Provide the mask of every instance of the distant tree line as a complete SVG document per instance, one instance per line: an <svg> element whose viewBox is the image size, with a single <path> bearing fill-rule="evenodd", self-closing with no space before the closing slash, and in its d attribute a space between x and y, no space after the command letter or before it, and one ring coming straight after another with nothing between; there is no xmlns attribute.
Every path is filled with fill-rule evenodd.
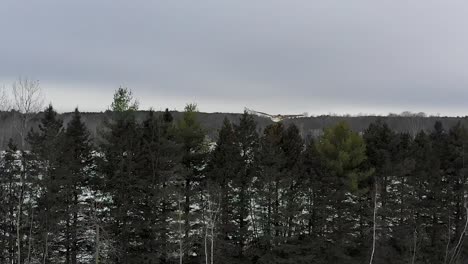
<svg viewBox="0 0 468 264"><path fill-rule="evenodd" d="M215 142L210 142L197 117L197 106L192 104L187 105L181 119L175 121L169 111L159 114L151 112L142 123L134 118L138 106L127 89L119 88L114 98L111 117L105 123L98 143L93 142L78 109L66 127L50 104L44 111L39 126L25 133L24 141L32 147L26 151L23 142L10 141L9 147L0 157L0 263L10 264L57 263L121 263L125 264L196 263L227 264L308 263L442 263L447 264L466 263L468 255L465 239L468 225L467 178L466 161L468 131L460 123L446 130L438 121L431 132L421 131L414 136L393 131L382 121L373 122L361 136L343 122L326 129L319 138L303 138L295 124L274 123L268 126L259 135L254 117L245 113L233 124L226 118Z"/></svg>

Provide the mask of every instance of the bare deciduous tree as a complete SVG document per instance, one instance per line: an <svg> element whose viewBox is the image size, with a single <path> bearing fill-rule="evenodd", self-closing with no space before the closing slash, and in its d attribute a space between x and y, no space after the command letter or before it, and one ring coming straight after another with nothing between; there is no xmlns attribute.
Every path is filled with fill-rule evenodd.
<svg viewBox="0 0 468 264"><path fill-rule="evenodd" d="M257 239L259 238L259 234L256 220L255 213L255 203L253 198L251 197L249 197L249 204L250 216L252 220L253 233L256 240ZM254 192L251 190L249 190L250 193Z"/></svg>
<svg viewBox="0 0 468 264"><path fill-rule="evenodd" d="M375 183L374 200L373 219L373 235L372 250L369 263L372 264L373 262L375 252L376 244L376 231L377 225L376 220L377 212L378 208L377 197L378 190L377 183Z"/></svg>
<svg viewBox="0 0 468 264"><path fill-rule="evenodd" d="M467 231L468 225L468 201L465 201L464 205L465 211L465 216L466 218L464 227L456 245L455 246L453 250L453 253L450 259L449 264L456 263L456 262L460 255L461 250L465 236Z"/></svg>
<svg viewBox="0 0 468 264"><path fill-rule="evenodd" d="M16 128L19 134L21 142L21 150L24 152L25 148L25 141L28 124L32 115L40 110L43 106L43 97L41 89L39 85L39 81L21 77L12 84L13 100L13 107L19 114L17 120ZM24 153L22 155L22 162L23 164L20 176L20 184L21 188L20 193L20 198L18 202L18 209L16 222L17 248L18 252L17 253L18 263L21 263L21 236L20 232L21 226L21 217L23 209L23 205L25 186L25 175L26 177L25 166ZM29 251L27 255L31 255Z"/></svg>
<svg viewBox="0 0 468 264"><path fill-rule="evenodd" d="M220 209L220 201L221 197L219 195L215 195L220 192L212 188L208 188L208 192L205 198L205 202L203 216L205 233L204 237L205 255L205 264L214 264L214 248L216 235L215 234L216 224L218 220ZM208 242L210 245L208 248Z"/></svg>
<svg viewBox="0 0 468 264"><path fill-rule="evenodd" d="M11 107L11 103L9 95L6 88L4 86L0 88L0 111L9 111Z"/></svg>
<svg viewBox="0 0 468 264"><path fill-rule="evenodd" d="M417 242L418 236L417 228L415 228L413 235L413 252L412 257L411 264L414 264L416 259L417 246Z"/></svg>
<svg viewBox="0 0 468 264"><path fill-rule="evenodd" d="M447 240L446 249L445 253L444 264L446 264L448 259L449 254L449 250L451 239L451 219L449 215L448 220L448 225Z"/></svg>
<svg viewBox="0 0 468 264"><path fill-rule="evenodd" d="M87 238L91 240L94 238L94 264L107 263L107 259L111 257L118 257L118 251L113 242L115 241L113 236L105 230L105 224L99 214L102 213L103 207L101 197L97 198L98 194L94 193L94 201L90 201L91 203L89 204L90 208L89 214L87 217L85 226L84 226L79 229L85 232L88 230L93 230L92 235Z"/></svg>
<svg viewBox="0 0 468 264"><path fill-rule="evenodd" d="M20 78L12 84L13 97L13 105L14 109L20 113L18 120L17 130L20 135L21 139L21 146L24 151L25 144L25 139L27 131L27 126L32 114L36 113L42 109L43 105L43 96L39 81L26 78Z"/></svg>

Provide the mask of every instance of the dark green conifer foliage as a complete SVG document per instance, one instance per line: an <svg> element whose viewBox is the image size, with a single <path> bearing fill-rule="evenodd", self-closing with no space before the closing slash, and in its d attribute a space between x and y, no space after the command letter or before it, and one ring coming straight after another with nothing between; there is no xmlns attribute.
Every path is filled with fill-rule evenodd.
<svg viewBox="0 0 468 264"><path fill-rule="evenodd" d="M431 146L431 150L428 167L427 179L426 206L428 211L427 214L425 233L427 234L427 244L422 252L427 256L426 260L433 263L444 261L447 230L449 210L450 208L448 198L446 191L448 187L447 183L446 174L448 167L448 135L440 121L435 123L434 129L430 134Z"/></svg>
<svg viewBox="0 0 468 264"><path fill-rule="evenodd" d="M177 125L176 132L177 137L176 141L181 145L181 154L182 158L181 163L185 170L179 179L181 188L179 198L182 204L184 226L183 235L183 244L185 256L189 258L194 255L193 252L199 252L197 244L198 242L195 237L191 235L194 224L194 220L198 218L199 211L193 209L194 205L199 197L197 195L200 191L200 184L204 177L203 170L206 160L208 149L205 141L206 133L200 124L197 118L198 110L196 104L187 104L182 118Z"/></svg>
<svg viewBox="0 0 468 264"><path fill-rule="evenodd" d="M447 232L446 239L450 239L447 256L447 260L458 261L461 263L466 260L468 253L466 249L466 244L463 239L459 250L457 250L458 239L462 236L463 232L468 216L466 213L467 199L467 187L468 171L467 167L468 153L468 130L462 125L459 123L450 129L448 139L449 143L448 146L449 148L447 158L449 165L447 171L448 191L447 189L449 204L452 206L450 217L446 222L450 222L450 227L451 233ZM460 255L458 258L454 257L458 254Z"/></svg>
<svg viewBox="0 0 468 264"><path fill-rule="evenodd" d="M390 178L393 174L393 163L396 150L397 138L394 132L389 128L387 124L379 120L375 123L372 123L363 135L366 145L366 152L367 160L371 168L374 168L374 176L380 188L380 200L382 204L383 210L385 210L385 206L387 202L387 190L390 183ZM380 214L384 219L381 220L385 221L385 213L381 211Z"/></svg>
<svg viewBox="0 0 468 264"><path fill-rule="evenodd" d="M33 129L28 135L27 141L31 146L31 151L36 163L38 174L34 175L33 184L37 184L35 194L37 198L36 204L37 208L34 213L36 236L33 240L35 244L33 247L41 253L41 258L45 263L54 262L59 262L63 257L61 238L62 234L60 228L60 224L64 217L64 211L65 205L60 194L64 184L64 178L61 169L61 161L64 138L62 120L57 118L57 114L51 104L45 110L42 117L37 131Z"/></svg>
<svg viewBox="0 0 468 264"><path fill-rule="evenodd" d="M210 153L210 160L208 164L207 171L208 180L216 183L219 187L221 199L220 203L219 232L218 242L219 248L215 257L216 262L228 263L230 257L234 257L236 253L232 250L235 245L231 238L234 237L235 224L232 222L233 216L233 210L235 205L234 194L232 188L235 180L238 176L238 172L241 160L241 154L234 128L229 120L225 117L222 128L219 131L218 138L215 149Z"/></svg>
<svg viewBox="0 0 468 264"><path fill-rule="evenodd" d="M13 142L0 154L0 263L16 264L51 263L76 264L84 263L165 264L225 263L229 264L368 263L374 248L372 264L429 263L459 264L467 262L468 254L466 239L468 222L467 157L468 130L460 123L447 129L442 126L443 119L435 124L433 129L415 134L397 133L387 124L378 120L370 125L361 136L344 123L339 123L325 130L321 137L303 139L293 121L273 123L258 131L254 116L245 113L233 124L226 117L214 144L206 135L207 131L200 125L196 105L188 105L183 114L174 119L171 112L137 112L129 90L119 89L116 94L110 118L103 127L95 145L78 110L63 118L70 121L64 126L51 105L38 115L41 123L26 137L31 150L19 150Z"/></svg>
<svg viewBox="0 0 468 264"><path fill-rule="evenodd" d="M385 246L395 242L392 236L380 235L383 234L390 234L396 230L399 230L399 221L407 217L402 215L400 199L407 199L402 197L402 191L405 187L405 175L401 175L399 170L404 162L403 154L398 151L404 152L408 147L408 143L401 142L402 138L391 130L386 123L379 120L370 125L363 135L366 145L367 161L369 168L374 168L374 172L372 176L372 183L377 185L377 197L375 194L375 188L371 188L365 210L360 212L370 220L374 209L372 204L376 196L379 206L377 209L377 222L379 239L376 245L379 249L374 256L375 261L380 261L387 258L391 259L398 253L394 248ZM363 243L365 247L370 249L372 241L371 233L362 230L363 236ZM370 221L369 224L374 224ZM400 144L406 144L406 146Z"/></svg>
<svg viewBox="0 0 468 264"><path fill-rule="evenodd" d="M326 201L329 207L329 209L326 215L332 219L328 226L331 235L329 238L332 242L332 260L339 262L349 262L353 259L356 260L361 258L359 248L362 247L355 239L359 237L359 232L363 227L363 215L359 213L359 209L362 205L362 198L369 190L367 182L371 171L363 167L366 160L366 149L364 141L358 134L352 131L346 123L338 123L336 126L326 129L317 146L320 154L324 162L327 176L327 183L331 189Z"/></svg>
<svg viewBox="0 0 468 264"><path fill-rule="evenodd" d="M234 127L235 135L236 133L237 144L240 149L240 153L241 157L237 175L233 182L233 194L235 202L233 205L233 217L232 221L235 223L233 240L236 246L236 256L239 261L244 261L245 259L246 248L248 240L251 236L251 232L249 230L249 226L252 221L248 219L249 211L252 201L251 184L254 176L256 176L257 170L258 142L258 135L256 129L256 124L253 117L246 112L245 111L240 119L239 124ZM253 227L254 233L257 227Z"/></svg>
<svg viewBox="0 0 468 264"><path fill-rule="evenodd" d="M425 248L430 245L429 238L429 223L433 221L430 220L432 213L430 208L433 204L429 187L433 179L436 179L436 173L438 173L437 162L434 158L430 136L422 130L415 137L412 148L412 156L415 165L411 177L409 178L412 188L412 196L408 197L408 202L412 203L412 214L410 222L410 226L413 230L414 235L413 239L417 241L420 249L415 256L415 260L419 261L422 263L429 261L427 252L424 252Z"/></svg>
<svg viewBox="0 0 468 264"><path fill-rule="evenodd" d="M92 202L89 198L83 199L91 187L90 181L94 176L94 170L92 152L93 152L90 134L81 118L80 112L76 108L71 120L68 124L65 133L62 148L62 155L60 158L60 168L63 176L61 179L63 182L59 195L65 207L62 209L63 217L61 227L64 238L62 243L65 251L65 263L75 264L78 263L78 256L81 254L93 254L89 249L90 243L86 241L87 237L83 233L78 231L85 229L88 224L85 220L89 214Z"/></svg>
<svg viewBox="0 0 468 264"><path fill-rule="evenodd" d="M298 220L303 209L303 204L300 200L304 198L305 188L304 181L306 178L303 172L302 160L301 160L304 149L304 142L297 127L292 124L283 132L281 143L281 148L284 154L285 159L284 166L282 169L283 178L283 189L282 199L284 204L282 208L284 219L284 228L283 235L289 239L302 233L302 231Z"/></svg>
<svg viewBox="0 0 468 264"><path fill-rule="evenodd" d="M140 202L144 194L142 188L146 188L145 182L141 180L142 175L139 175L141 143L141 131L140 126L136 121L133 113L129 111L116 113L114 119L108 122L102 136L103 141L100 145L100 150L103 156L99 162L99 170L102 175L102 181L99 188L104 194L104 199L99 202L101 207L108 207L108 214L101 217L103 219L108 219L107 223L103 223L105 232L110 234L113 252L108 253L113 262L124 263L134 263L132 259L138 259L137 257L140 252L136 249L139 234L135 228L141 218L141 211Z"/></svg>
<svg viewBox="0 0 468 264"><path fill-rule="evenodd" d="M276 123L267 127L266 128L263 135L260 140L260 148L261 154L260 158L261 170L261 175L258 182L257 189L260 198L262 198L260 203L263 208L263 213L261 219L262 226L265 232L268 245L278 245L282 240L284 230L282 225L283 217L281 207L281 191L283 187L284 180L282 176L282 170L286 165L285 155L281 147L284 131L284 127L282 123Z"/></svg>
<svg viewBox="0 0 468 264"><path fill-rule="evenodd" d="M20 155L17 146L10 139L8 147L0 161L0 230L3 230L0 234L0 263L12 263L16 261L17 257L17 237L16 232L17 210L21 192L20 177L21 169L17 161ZM21 218L23 219L28 216L26 214L22 214ZM24 221L19 226L24 227Z"/></svg>
<svg viewBox="0 0 468 264"><path fill-rule="evenodd" d="M175 175L181 168L176 164L181 162L180 151L180 146L170 140L168 129L171 125L172 117L165 115L161 118L157 116L154 112L150 111L149 115L142 125L141 140L141 152L139 156L140 163L138 171L140 184L142 188L143 196L139 206L142 214L141 219L135 226L142 243L138 256L135 261L139 260L142 263L168 263L170 260L170 253L175 249L171 247L169 240L170 230L169 222L175 209L174 204L176 200L174 196L175 189L171 182L175 180Z"/></svg>
<svg viewBox="0 0 468 264"><path fill-rule="evenodd" d="M163 116L163 121L166 123L172 123L173 121L173 117L168 108L166 108L164 113Z"/></svg>
<svg viewBox="0 0 468 264"><path fill-rule="evenodd" d="M306 214L303 216L307 235L312 238L318 240L325 236L326 216L327 209L326 198L330 192L330 187L327 183L324 172L324 167L322 159L317 149L315 141L316 140L310 139L303 154L302 155L304 179L305 191L305 206Z"/></svg>

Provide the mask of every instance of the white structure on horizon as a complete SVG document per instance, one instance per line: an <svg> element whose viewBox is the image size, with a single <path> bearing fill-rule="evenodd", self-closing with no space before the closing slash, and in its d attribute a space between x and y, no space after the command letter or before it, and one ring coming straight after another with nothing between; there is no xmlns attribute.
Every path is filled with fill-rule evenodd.
<svg viewBox="0 0 468 264"><path fill-rule="evenodd" d="M307 117L307 113L295 115L283 115L281 114L273 115L266 113L253 110L246 107L245 106L245 110L247 113L255 115L269 118L274 122L280 122L286 119L292 119L296 118Z"/></svg>

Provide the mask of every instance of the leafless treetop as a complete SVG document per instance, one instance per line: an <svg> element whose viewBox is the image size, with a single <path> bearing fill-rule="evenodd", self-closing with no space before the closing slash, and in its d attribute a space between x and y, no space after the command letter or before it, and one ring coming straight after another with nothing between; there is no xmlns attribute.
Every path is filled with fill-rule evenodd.
<svg viewBox="0 0 468 264"><path fill-rule="evenodd" d="M0 111L6 111L10 110L11 106L10 98L9 97L6 89L3 85L3 87L0 87Z"/></svg>
<svg viewBox="0 0 468 264"><path fill-rule="evenodd" d="M40 111L43 105L43 95L38 80L33 80L26 78L20 78L12 84L13 92L14 105L15 109L21 113L26 114L34 113Z"/></svg>

